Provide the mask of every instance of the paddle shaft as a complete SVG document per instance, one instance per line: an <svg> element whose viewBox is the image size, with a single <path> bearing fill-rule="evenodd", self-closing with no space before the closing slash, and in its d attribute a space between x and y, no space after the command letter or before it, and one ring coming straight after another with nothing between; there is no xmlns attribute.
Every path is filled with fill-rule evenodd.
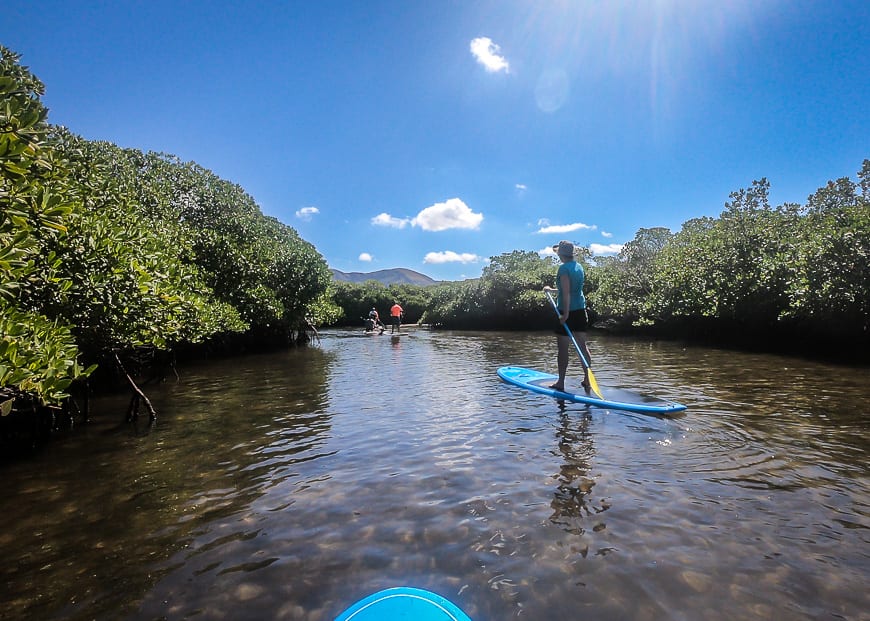
<svg viewBox="0 0 870 621"><path fill-rule="evenodd" d="M589 362L582 352L567 323L562 323L566 332L570 338L579 356L581 361L585 368L588 376L589 386L594 393L600 398L604 398L601 392ZM545 292L550 300L556 314L561 320L561 315L555 301L549 291L545 289Z"/></svg>
<svg viewBox="0 0 870 621"><path fill-rule="evenodd" d="M591 366L584 355L567 323L561 323L570 338L583 364L587 369L591 369ZM554 299L548 290L544 290L551 303L558 317L562 316L561 315Z"/></svg>

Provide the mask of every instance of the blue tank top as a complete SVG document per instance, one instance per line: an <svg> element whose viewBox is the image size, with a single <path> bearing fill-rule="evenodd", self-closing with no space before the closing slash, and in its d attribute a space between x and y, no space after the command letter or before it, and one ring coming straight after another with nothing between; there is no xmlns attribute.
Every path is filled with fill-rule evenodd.
<svg viewBox="0 0 870 621"><path fill-rule="evenodd" d="M563 294L561 280L562 274L567 274L570 280L570 289L569 310L572 311L586 308L586 302L583 289L585 281L585 273L581 264L575 261L569 261L559 266L556 277L556 284L558 292L557 299L557 305L561 312L562 307Z"/></svg>

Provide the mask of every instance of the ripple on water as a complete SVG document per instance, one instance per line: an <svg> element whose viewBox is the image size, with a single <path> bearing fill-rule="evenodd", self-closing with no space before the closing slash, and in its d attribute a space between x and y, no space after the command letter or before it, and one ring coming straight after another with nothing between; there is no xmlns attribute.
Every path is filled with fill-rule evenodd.
<svg viewBox="0 0 870 621"><path fill-rule="evenodd" d="M130 611L125 618L278 619L329 620L356 598L397 583L429 588L452 598L475 619L552 618L723 620L727 619L860 617L866 609L868 486L866 420L854 404L870 402L861 373L790 360L590 335L598 380L689 404L685 416L666 419L566 405L500 383L494 370L505 363L554 370L552 335L418 332L396 340L325 333L320 348L211 364L182 371L183 382L154 389L162 415L155 427L136 435L114 425L92 442L4 478L4 497L10 498L0 533L8 564L0 579L16 596L13 610L22 618L95 618ZM814 377L818 386L811 395L803 386ZM50 599L39 590L42 584L52 584ZM47 602L82 602L60 608Z"/></svg>

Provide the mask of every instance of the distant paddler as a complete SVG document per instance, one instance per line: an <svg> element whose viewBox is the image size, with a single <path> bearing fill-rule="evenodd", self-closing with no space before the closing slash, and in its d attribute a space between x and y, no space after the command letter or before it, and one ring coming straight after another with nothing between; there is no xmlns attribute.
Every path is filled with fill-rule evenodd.
<svg viewBox="0 0 870 621"><path fill-rule="evenodd" d="M391 334L393 333L400 332L400 328L402 319L404 312L403 308L399 305L398 301L394 301L394 305L390 308L391 322Z"/></svg>

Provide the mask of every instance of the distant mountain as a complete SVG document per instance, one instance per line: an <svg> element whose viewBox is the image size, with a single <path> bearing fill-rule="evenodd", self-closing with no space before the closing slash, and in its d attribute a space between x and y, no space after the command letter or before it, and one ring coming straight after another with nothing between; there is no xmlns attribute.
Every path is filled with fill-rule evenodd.
<svg viewBox="0 0 870 621"><path fill-rule="evenodd" d="M386 285L397 284L409 284L423 286L427 286L435 284L439 282L423 274L409 269L401 268L394 268L365 273L359 272L346 273L335 269L331 269L334 280L356 283L362 283L369 280L374 280Z"/></svg>

